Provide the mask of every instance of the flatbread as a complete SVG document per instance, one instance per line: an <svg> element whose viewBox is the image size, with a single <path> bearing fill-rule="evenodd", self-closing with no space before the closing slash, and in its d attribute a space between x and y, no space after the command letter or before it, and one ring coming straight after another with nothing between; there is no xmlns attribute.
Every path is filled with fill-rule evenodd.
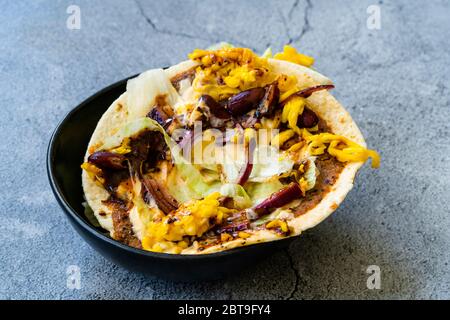
<svg viewBox="0 0 450 320"><path fill-rule="evenodd" d="M357 170L362 166L363 162L347 162L331 189L315 207L303 214L288 221L288 226L292 229L291 236L300 235L303 231L315 226L331 214L342 202L347 194L353 188L353 183ZM321 119L325 120L331 131L335 134L341 135L365 147L365 141L358 127L344 107L327 91L319 91L308 98L308 107L314 111ZM127 121L131 120L127 104L133 100L128 97L129 92L125 92L109 107L100 120L91 138L86 155L86 161L90 150L97 150L109 136L114 135ZM93 210L101 226L110 232L111 236L114 237L114 231L111 210L101 202L110 196L105 189L99 185L83 170L82 177L83 187L87 201ZM269 59L274 72L297 76L298 82L307 87L322 84L332 84L331 80L312 69L285 61ZM249 238L243 239L239 238L231 241L208 247L200 252L192 246L184 250L181 254L203 254L226 250L238 247L257 243L277 240L286 238L268 230L253 231ZM164 71L169 79L194 67L195 63L191 61L185 61ZM150 103L144 104L139 112L140 116L147 114L153 105L152 97L148 97ZM138 237L141 232L137 232Z"/></svg>

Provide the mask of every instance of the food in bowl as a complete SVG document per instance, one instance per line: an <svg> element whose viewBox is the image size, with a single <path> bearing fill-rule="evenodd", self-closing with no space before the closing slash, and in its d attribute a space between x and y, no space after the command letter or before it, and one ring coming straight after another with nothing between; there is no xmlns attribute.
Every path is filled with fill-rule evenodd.
<svg viewBox="0 0 450 320"><path fill-rule="evenodd" d="M379 167L380 157L375 151L367 149L363 136L350 115L328 91L334 88L332 81L311 68L315 59L299 53L292 46L285 46L283 52L259 56L249 49L225 45L207 50L195 49L188 60L166 69L149 70L128 81L127 90L109 107L100 120L90 140L82 168L82 183L87 204L92 210L101 227L107 230L113 239L134 247L150 251L177 254L205 254L295 236L316 225L336 210L352 187L356 172L371 157L373 167Z"/></svg>

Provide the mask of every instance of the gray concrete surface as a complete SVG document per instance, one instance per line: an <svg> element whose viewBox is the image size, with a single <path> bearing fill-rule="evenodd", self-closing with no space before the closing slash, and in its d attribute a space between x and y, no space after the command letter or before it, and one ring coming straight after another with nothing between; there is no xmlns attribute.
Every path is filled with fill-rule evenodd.
<svg viewBox="0 0 450 320"><path fill-rule="evenodd" d="M0 13L0 149L1 153L0 228L0 298L57 299L86 299L247 298L290 299L339 298L362 299L450 298L450 144L449 67L450 9L448 1L293 1L90 1L86 0L48 1L4 1ZM51 193L46 176L45 155L51 132L67 112L85 98L111 83L149 68L177 63L196 47L205 47L222 40L250 47L261 53L270 44L275 50L291 40L300 50L317 58L316 68L333 79L338 87L333 92L353 115L367 139L369 146L381 152L383 159L380 170L372 170L368 165L360 172L353 190L343 204L332 217L294 242L288 250L276 254L249 270L223 281L193 284L177 284L130 273L105 260L84 243L67 222ZM69 265L79 265L81 272L81 290L72 290L66 286L66 270ZM81 8L81 30L66 29L67 8L72 3ZM366 25L368 5L377 4L381 10L381 30L369 30ZM381 270L381 290L369 290L366 286L368 265L378 265Z"/></svg>

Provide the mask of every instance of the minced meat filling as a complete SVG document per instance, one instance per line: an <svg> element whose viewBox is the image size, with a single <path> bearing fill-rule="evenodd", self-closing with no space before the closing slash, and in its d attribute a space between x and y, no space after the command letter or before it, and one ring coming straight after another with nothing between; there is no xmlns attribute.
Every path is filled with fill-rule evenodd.
<svg viewBox="0 0 450 320"><path fill-rule="evenodd" d="M345 165L345 164L338 161L333 157L326 154L318 156L315 162L317 168L319 172L319 174L316 179L316 184L314 188L306 193L305 197L300 199L300 203L297 207L293 208L295 216L299 216L309 211L315 207L324 197L331 189L337 180Z"/></svg>
<svg viewBox="0 0 450 320"><path fill-rule="evenodd" d="M112 213L113 224L114 230L114 238L119 241L132 247L138 248L142 248L141 242L135 235L133 231L131 222L129 216L129 209L125 202L111 197L103 203L111 209Z"/></svg>

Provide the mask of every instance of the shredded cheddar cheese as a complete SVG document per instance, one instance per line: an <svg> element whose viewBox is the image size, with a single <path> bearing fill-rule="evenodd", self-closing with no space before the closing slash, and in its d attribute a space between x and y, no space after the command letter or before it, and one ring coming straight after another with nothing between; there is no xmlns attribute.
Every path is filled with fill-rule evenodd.
<svg viewBox="0 0 450 320"><path fill-rule="evenodd" d="M303 177L301 178L299 179L301 180L298 180L299 185L301 190L304 195L308 189L308 184L307 180Z"/></svg>
<svg viewBox="0 0 450 320"><path fill-rule="evenodd" d="M222 242L226 242L232 240L233 238L230 234L226 233L222 233L220 236L220 238Z"/></svg>
<svg viewBox="0 0 450 320"><path fill-rule="evenodd" d="M244 239L248 238L252 235L246 232L241 231L241 232L238 233L238 236L243 239Z"/></svg>
<svg viewBox="0 0 450 320"><path fill-rule="evenodd" d="M131 147L129 146L130 140L130 138L126 137L128 138L125 138L120 146L116 148L111 150L113 152L119 154L126 154L130 152L131 152Z"/></svg>
<svg viewBox="0 0 450 320"><path fill-rule="evenodd" d="M216 192L211 194L202 200L194 201L183 205L173 214L168 215L158 221L152 221L147 224L144 237L142 241L142 245L145 250L155 251L159 252L161 250L165 251L169 250L179 254L185 245L181 243L186 241L185 237L192 236L200 237L215 224L220 224L230 214L235 211L221 206L219 201L220 193Z"/></svg>
<svg viewBox="0 0 450 320"><path fill-rule="evenodd" d="M294 97L291 99L284 105L282 113L281 120L284 123L288 122L288 126L298 134L302 133L301 132L300 128L298 128L297 124L298 116L302 114L305 106L305 99L300 97Z"/></svg>
<svg viewBox="0 0 450 320"><path fill-rule="evenodd" d="M312 155L318 155L322 154L326 151L333 156L339 161L344 162L357 162L361 161L364 162L371 158L373 168L378 168L380 164L380 156L376 151L367 149L348 139L342 136L336 135L329 133L323 133L315 135L311 135L306 138L309 144L308 147Z"/></svg>
<svg viewBox="0 0 450 320"><path fill-rule="evenodd" d="M269 229L280 228L282 232L288 232L289 230L288 226L286 222L282 220L277 219L272 221L271 221L266 224L266 228Z"/></svg>
<svg viewBox="0 0 450 320"><path fill-rule="evenodd" d="M273 137L270 144L276 147L280 147L287 141L292 138L295 134L295 132L291 129L289 129L282 132L281 132L274 137Z"/></svg>
<svg viewBox="0 0 450 320"><path fill-rule="evenodd" d="M289 148L288 151L289 152L296 152L300 150L304 145L304 142L302 141L297 143L296 143Z"/></svg>
<svg viewBox="0 0 450 320"><path fill-rule="evenodd" d="M278 53L274 55L274 59L282 60L291 62L308 67L311 67L314 63L314 58L311 57L300 53L293 47L289 45L285 45L284 47L284 51L280 53Z"/></svg>
<svg viewBox="0 0 450 320"><path fill-rule="evenodd" d="M193 83L194 92L199 96L203 94L208 94L218 101L228 98L233 95L246 90L256 87L261 87L274 81L275 77L266 58L259 57L249 49L245 48L225 48L213 51L197 49L188 55L191 60L201 63L196 70L196 74Z"/></svg>
<svg viewBox="0 0 450 320"><path fill-rule="evenodd" d="M94 165L88 162L84 162L81 166L82 169L86 171L90 178L94 180L97 184L102 185L105 183L104 179L102 176L102 170Z"/></svg>
<svg viewBox="0 0 450 320"><path fill-rule="evenodd" d="M293 76L282 75L277 78L277 81L278 87L280 91L280 95L279 102L282 102L296 92L300 90L299 89L297 85L297 77Z"/></svg>

